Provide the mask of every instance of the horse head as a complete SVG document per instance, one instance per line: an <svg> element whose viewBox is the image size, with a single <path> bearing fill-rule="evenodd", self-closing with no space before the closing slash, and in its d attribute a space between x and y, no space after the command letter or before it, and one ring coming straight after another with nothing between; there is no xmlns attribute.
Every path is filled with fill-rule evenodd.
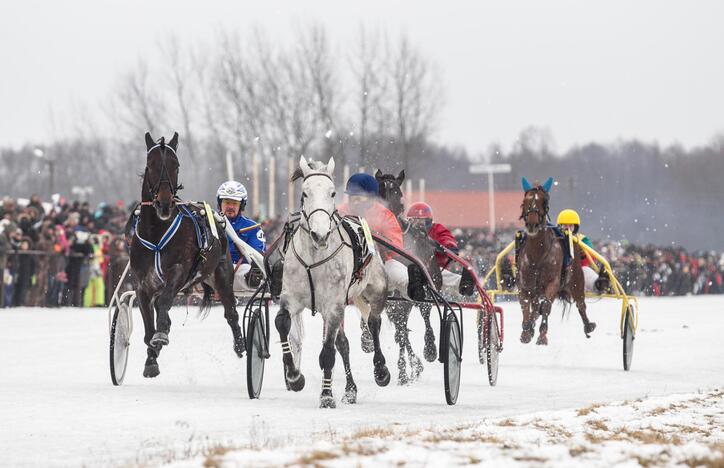
<svg viewBox="0 0 724 468"><path fill-rule="evenodd" d="M521 207L522 212L520 218L524 221L527 233L530 235L535 235L545 227L548 218L549 208L549 192L553 183L553 179L549 178L543 185L539 184L531 185L526 178L522 178L522 185L525 192L524 198Z"/></svg>
<svg viewBox="0 0 724 468"><path fill-rule="evenodd" d="M404 210L404 205L402 200L403 194L401 187L405 177L404 169L396 176L392 174L383 174L381 170L378 169L375 174L375 179L378 181L380 193L380 197L384 200L388 208L394 215L399 217Z"/></svg>
<svg viewBox="0 0 724 468"><path fill-rule="evenodd" d="M175 206L176 193L182 188L178 183L178 174L180 166L176 153L178 142L178 133L175 133L167 144L163 136L156 142L147 131L145 138L147 149L147 158L143 181L142 196L142 202L153 206L158 217L164 221L169 219Z"/></svg>
<svg viewBox="0 0 724 468"><path fill-rule="evenodd" d="M333 178L335 165L334 159L330 158L327 164L316 161L308 161L301 155L299 167L292 176L291 181L302 179L301 212L308 231L315 247L319 249L325 249L332 230L333 218L336 212L335 203L336 190Z"/></svg>

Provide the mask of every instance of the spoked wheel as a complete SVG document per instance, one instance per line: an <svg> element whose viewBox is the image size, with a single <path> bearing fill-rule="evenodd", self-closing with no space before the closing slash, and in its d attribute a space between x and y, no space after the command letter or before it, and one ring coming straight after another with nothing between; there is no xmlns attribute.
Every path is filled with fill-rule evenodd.
<svg viewBox="0 0 724 468"><path fill-rule="evenodd" d="M633 316L634 312L633 308L630 304L627 310L624 321L623 344L623 367L625 371L630 370L634 348L634 331Z"/></svg>
<svg viewBox="0 0 724 468"><path fill-rule="evenodd" d="M486 320L487 343L486 348L487 366L488 378L490 386L495 386L497 382L499 356L500 350L500 333L494 311L486 314L485 322Z"/></svg>
<svg viewBox="0 0 724 468"><path fill-rule="evenodd" d="M486 333L487 331L484 325L485 321L486 314L482 311L478 311L476 315L477 328L478 344L478 355L479 361L481 365L486 365L486 346L487 340Z"/></svg>
<svg viewBox="0 0 724 468"><path fill-rule="evenodd" d="M131 308L130 304L122 303L114 308L110 334L110 371L112 383L117 386L122 384L126 371L129 353L130 343L130 318Z"/></svg>
<svg viewBox="0 0 724 468"><path fill-rule="evenodd" d="M457 400L460 386L461 363L462 357L462 346L460 328L458 321L452 313L446 318L442 340L444 344L443 350L444 354L444 379L446 400L449 405L455 405Z"/></svg>
<svg viewBox="0 0 724 468"><path fill-rule="evenodd" d="M255 399L259 398L262 387L266 354L266 342L263 325L260 313L257 309L253 314L248 326L247 337L247 386L248 394L250 399Z"/></svg>

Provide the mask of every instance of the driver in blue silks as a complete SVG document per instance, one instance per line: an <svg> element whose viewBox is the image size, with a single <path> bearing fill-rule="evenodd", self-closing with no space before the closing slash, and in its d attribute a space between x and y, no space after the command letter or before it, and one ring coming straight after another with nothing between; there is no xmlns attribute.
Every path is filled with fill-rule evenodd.
<svg viewBox="0 0 724 468"><path fill-rule="evenodd" d="M217 192L217 202L219 210L227 217L238 237L260 253L264 253L266 245L264 235L261 224L242 215L248 199L247 191L243 184L233 180L222 183ZM251 265L241 254L233 241L229 238L229 248L232 262L235 266L234 291L254 289L248 282L248 275L251 269Z"/></svg>

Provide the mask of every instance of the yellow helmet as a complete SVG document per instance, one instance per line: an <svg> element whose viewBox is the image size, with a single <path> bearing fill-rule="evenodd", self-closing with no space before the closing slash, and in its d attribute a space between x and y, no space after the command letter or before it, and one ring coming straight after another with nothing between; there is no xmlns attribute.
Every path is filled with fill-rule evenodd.
<svg viewBox="0 0 724 468"><path fill-rule="evenodd" d="M580 218L577 212L571 209L565 209L559 213L557 220L557 224L560 225L567 224L580 226Z"/></svg>

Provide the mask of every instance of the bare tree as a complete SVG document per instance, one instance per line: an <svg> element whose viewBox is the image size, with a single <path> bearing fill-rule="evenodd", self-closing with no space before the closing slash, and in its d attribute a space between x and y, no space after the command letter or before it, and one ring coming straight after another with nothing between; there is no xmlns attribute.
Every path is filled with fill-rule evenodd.
<svg viewBox="0 0 724 468"><path fill-rule="evenodd" d="M402 162L403 168L409 170L410 164L411 151L414 144L424 142L430 135L434 127L438 112L442 104L441 88L439 75L432 63L411 45L407 37L403 35L397 44L392 55L392 61L389 65L392 75L392 89L398 151L398 156Z"/></svg>
<svg viewBox="0 0 724 468"><path fill-rule="evenodd" d="M385 72L388 64L387 57L387 40L380 30L371 31L363 26L360 26L357 38L357 44L349 58L350 67L353 81L353 92L355 104L354 112L357 114L355 118L359 144L359 160L362 165L371 167L372 163L370 138L374 135L380 136L388 133L389 116L388 101L388 85L389 73Z"/></svg>
<svg viewBox="0 0 724 468"><path fill-rule="evenodd" d="M198 88L196 80L197 76L193 72L192 54L188 51L184 50L178 36L172 35L160 43L160 52L166 65L162 67L173 96L178 114L178 120L182 125L182 142L192 162L196 163L196 136L195 127L192 116L195 114L194 109L198 100L194 94Z"/></svg>
<svg viewBox="0 0 724 468"><path fill-rule="evenodd" d="M152 87L149 66L145 60L139 59L135 68L124 75L118 83L114 95L114 114L127 128L133 135L149 131L156 135L163 126L167 105L161 91Z"/></svg>

